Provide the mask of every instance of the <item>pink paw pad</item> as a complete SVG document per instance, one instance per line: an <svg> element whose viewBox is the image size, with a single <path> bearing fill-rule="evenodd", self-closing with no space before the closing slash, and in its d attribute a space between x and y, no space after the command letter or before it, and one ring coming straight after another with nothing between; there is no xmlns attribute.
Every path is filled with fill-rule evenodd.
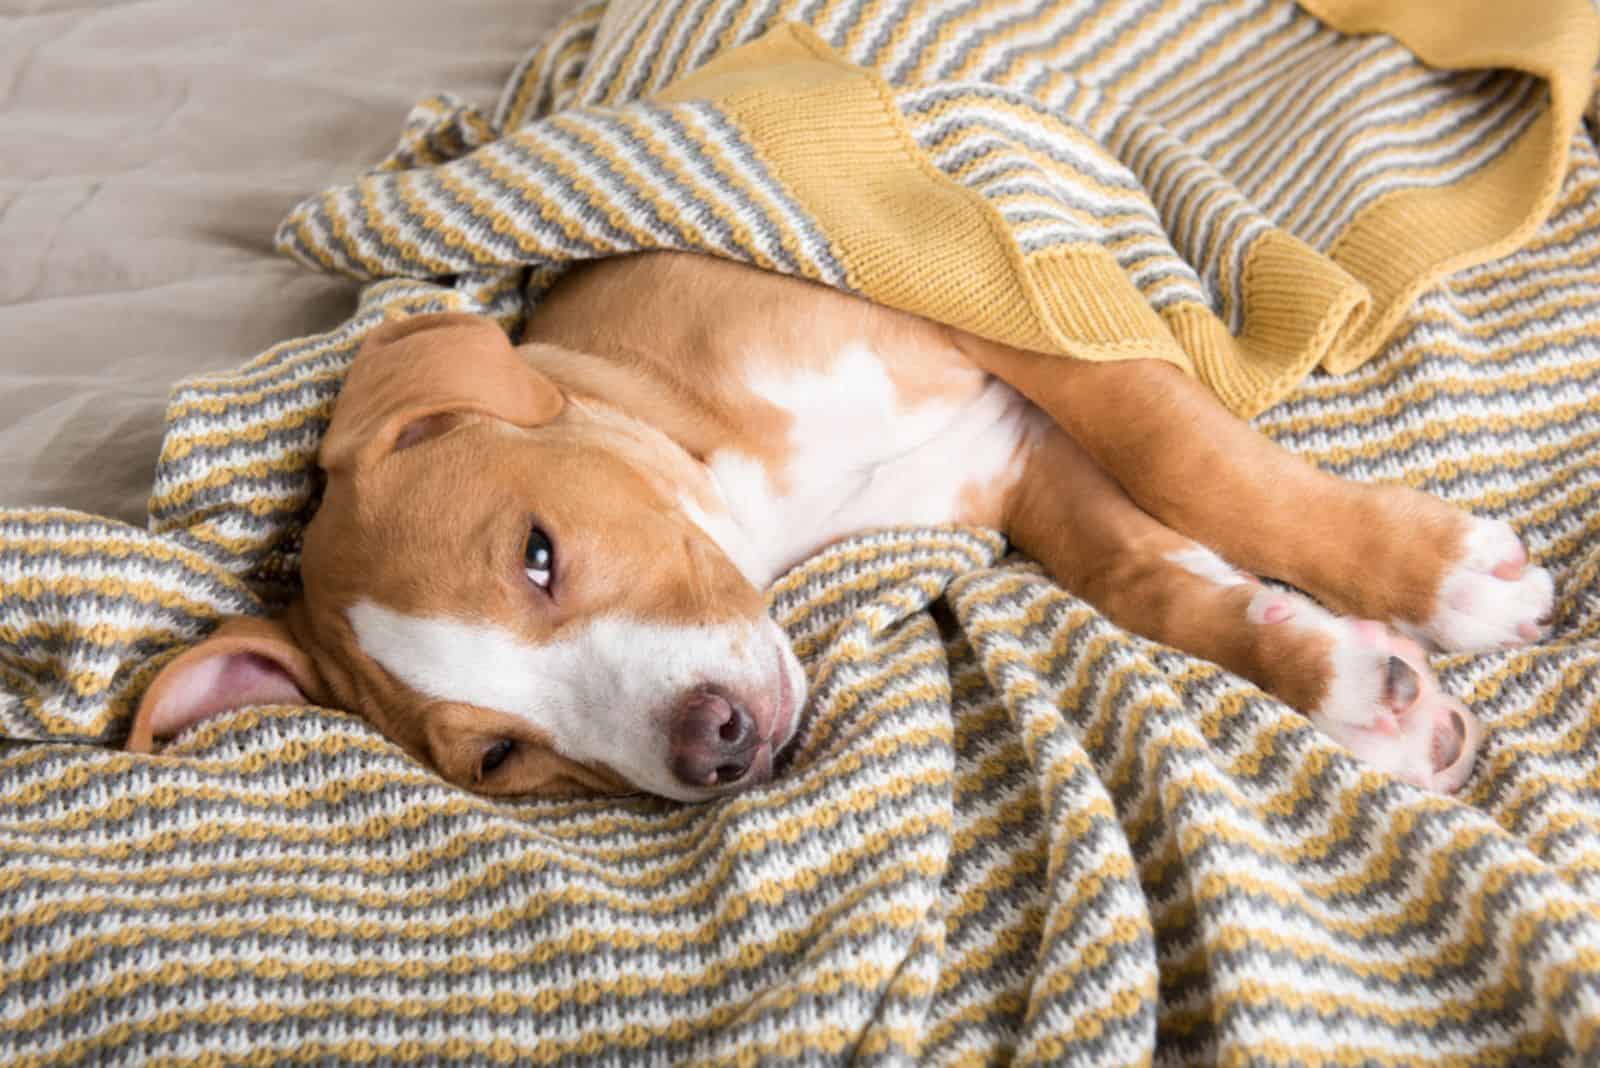
<svg viewBox="0 0 1600 1068"><path fill-rule="evenodd" d="M1519 543L1516 547L1515 552L1508 558L1501 561L1492 568L1491 573L1496 578L1509 582L1518 581L1522 576L1527 566L1529 559L1526 548Z"/></svg>
<svg viewBox="0 0 1600 1068"><path fill-rule="evenodd" d="M1422 787L1448 793L1459 790L1471 773L1481 738L1481 727L1460 703L1441 691L1418 645L1371 621L1346 621L1341 651L1335 654L1336 677L1328 701L1311 716L1318 727L1372 765Z"/></svg>
<svg viewBox="0 0 1600 1068"><path fill-rule="evenodd" d="M1280 625L1296 618L1299 613L1299 607L1302 603L1296 596L1278 591L1259 584L1259 590L1252 599L1247 609L1246 616L1249 622L1259 625Z"/></svg>

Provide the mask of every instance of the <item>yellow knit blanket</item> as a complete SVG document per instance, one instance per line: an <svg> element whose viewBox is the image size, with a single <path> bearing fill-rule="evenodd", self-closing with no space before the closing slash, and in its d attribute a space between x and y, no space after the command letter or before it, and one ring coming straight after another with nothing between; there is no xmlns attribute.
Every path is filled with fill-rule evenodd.
<svg viewBox="0 0 1600 1068"><path fill-rule="evenodd" d="M281 242L306 261L374 280L350 321L174 390L148 530L61 511L0 511L0 1064L365 1063L1511 1065L1600 1062L1600 151L1580 121L1597 37L1587 0L1504 3L867 0L619 0L582 9L515 72L492 119L444 97L424 102L377 173L309 200L283 226ZM1365 768L1280 703L1214 666L1121 632L986 531L913 529L851 538L780 578L769 596L814 685L804 727L777 782L709 806L650 801L495 803L454 790L355 717L311 708L254 708L207 722L155 757L117 751L133 703L159 665L231 612L267 612L295 590L298 534L317 502L314 454L346 367L365 333L385 317L446 308L492 313L513 327L566 263L646 247L696 248L852 290L1011 341L1092 358L1152 354L1193 368L1232 405L1265 432L1323 467L1352 478L1402 480L1514 524L1558 582L1554 634L1529 650L1437 660L1442 681L1486 722L1484 753L1459 801L1425 794Z"/></svg>
<svg viewBox="0 0 1600 1068"><path fill-rule="evenodd" d="M1600 53L1600 21L1588 0L1419 4L1354 0L1068 4L1016 2L745 3L675 2L613 4L596 55L559 85L514 82L495 122L478 127L442 161L426 155L391 160L385 172L303 204L279 233L282 247L318 266L363 277L449 275L540 268L643 248L689 248L798 274L1019 347L1092 359L1160 357L1199 374L1233 410L1251 417L1282 398L1315 366L1346 372L1373 356L1421 292L1445 274L1520 247L1552 207Z"/></svg>

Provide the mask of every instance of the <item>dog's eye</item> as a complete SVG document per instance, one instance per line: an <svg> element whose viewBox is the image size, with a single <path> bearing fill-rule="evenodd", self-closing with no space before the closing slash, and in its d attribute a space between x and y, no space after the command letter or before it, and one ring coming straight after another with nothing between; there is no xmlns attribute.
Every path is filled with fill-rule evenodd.
<svg viewBox="0 0 1600 1068"><path fill-rule="evenodd" d="M502 766L512 753L516 744L511 739L500 739L489 746L484 752L481 758L478 773L479 780L490 774Z"/></svg>
<svg viewBox="0 0 1600 1068"><path fill-rule="evenodd" d="M551 582L554 558L553 547L549 538L540 528L534 527L531 531L524 550L524 564L525 572L530 581L543 588L548 588Z"/></svg>

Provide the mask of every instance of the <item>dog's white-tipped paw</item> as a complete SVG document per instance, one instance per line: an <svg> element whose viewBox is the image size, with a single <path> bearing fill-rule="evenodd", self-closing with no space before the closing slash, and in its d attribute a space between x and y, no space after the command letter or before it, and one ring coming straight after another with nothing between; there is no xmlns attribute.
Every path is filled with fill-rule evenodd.
<svg viewBox="0 0 1600 1068"><path fill-rule="evenodd" d="M1447 571L1441 583L1432 615L1420 624L1396 625L1406 633L1446 651L1481 652L1525 644L1545 637L1554 601L1554 583L1547 569L1530 565L1526 549L1512 527L1503 521L1474 518L1466 539L1462 558Z"/></svg>
<svg viewBox="0 0 1600 1068"><path fill-rule="evenodd" d="M1459 790L1471 774L1482 734L1480 725L1461 703L1440 690L1420 646L1375 622L1341 620L1345 628L1333 656L1335 679L1324 701L1309 717L1322 730L1371 765L1425 788L1451 794Z"/></svg>
<svg viewBox="0 0 1600 1068"><path fill-rule="evenodd" d="M1377 622L1336 617L1312 602L1292 594L1264 589L1253 598L1246 615L1256 625L1289 625L1314 631L1326 638L1328 674L1318 705L1306 712L1317 728L1371 765L1424 788L1450 793L1459 790L1471 773L1482 736L1481 727L1462 704L1440 690L1420 646Z"/></svg>

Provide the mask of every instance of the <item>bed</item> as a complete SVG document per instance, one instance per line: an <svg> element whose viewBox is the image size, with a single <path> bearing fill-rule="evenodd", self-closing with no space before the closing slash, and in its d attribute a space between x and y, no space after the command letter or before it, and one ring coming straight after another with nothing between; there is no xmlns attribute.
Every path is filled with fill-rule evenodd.
<svg viewBox="0 0 1600 1068"><path fill-rule="evenodd" d="M1180 4L707 3L191 4L39 4L2 16L8 75L0 176L0 712L0 1057L6 1064L464 1060L542 1063L1593 1063L1600 1041L1600 157L1585 121L1600 30L1586 0L1516 14L1485 0L1441 29L1424 6L1249 0L1198 19ZM1348 478L1405 481L1515 524L1559 586L1553 634L1527 650L1437 658L1443 685L1470 702L1489 730L1477 771L1459 799L1429 795L1365 768L1283 705L1216 667L1120 631L984 529L874 532L830 548L780 579L769 596L814 685L807 725L773 785L704 807L649 800L494 802L453 789L353 716L305 707L256 707L205 723L153 756L123 752L131 706L157 667L229 613L270 613L294 589L297 530L317 502L310 459L354 347L385 317L458 307L516 323L566 261L651 247L687 247L783 269L1042 350L1109 359L1128 345L1188 367L1269 436ZM1305 77L1320 93L1268 92L1285 130L1334 130L1294 111L1370 84L1403 87L1403 104L1350 110L1348 213L1318 228L1183 138L1177 111L1154 123L1028 50L1075 46L1083 63L1150 79L1169 40L1185 71ZM1029 188L984 186L955 143L1015 151ZM897 172L870 172L846 191L817 184L815 158L864 167L880 133ZM921 209L840 211L858 191L917 184ZM971 241L928 250L918 220L943 210ZM872 114L785 140L811 114ZM1084 174L1114 207L1086 211ZM1293 152L1284 133L1243 154ZM747 72L783 70L777 95Z"/></svg>

